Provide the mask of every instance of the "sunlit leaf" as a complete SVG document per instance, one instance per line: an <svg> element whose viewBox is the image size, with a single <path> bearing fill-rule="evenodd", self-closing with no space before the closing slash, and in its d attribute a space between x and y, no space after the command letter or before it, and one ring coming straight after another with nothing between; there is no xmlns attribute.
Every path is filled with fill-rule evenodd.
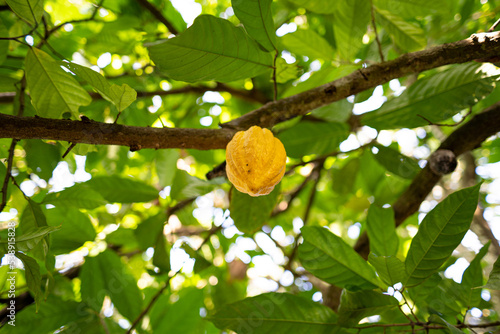
<svg viewBox="0 0 500 334"><path fill-rule="evenodd" d="M297 31L283 35L280 39L286 49L295 54L309 57L313 59L317 59L332 60L334 57L334 49L324 38L314 31L309 29L298 29Z"/></svg>
<svg viewBox="0 0 500 334"><path fill-rule="evenodd" d="M319 278L331 284L354 291L366 289L373 289L377 287L379 283L372 267L355 252L352 247L347 244L339 237L324 228L318 227L306 227L301 228L302 234L304 238L304 242L299 247L299 257L303 266L309 271Z"/></svg>
<svg viewBox="0 0 500 334"><path fill-rule="evenodd" d="M41 22L41 18L43 13L44 0L6 0L7 5L11 8L14 13L16 13L19 17L33 26Z"/></svg>
<svg viewBox="0 0 500 334"><path fill-rule="evenodd" d="M288 64L284 59L280 57L281 58L277 58L276 65L276 82L279 83L285 83L298 77L301 70L299 68L296 63L292 64Z"/></svg>
<svg viewBox="0 0 500 334"><path fill-rule="evenodd" d="M489 276L487 283L484 287L489 289L496 290L500 290L500 257L498 257L493 266L493 268Z"/></svg>
<svg viewBox="0 0 500 334"><path fill-rule="evenodd" d="M87 185L92 189L97 192L107 201L113 203L123 203L144 202L148 202L157 198L159 191L153 187L145 183L133 179L116 176L98 176L85 183Z"/></svg>
<svg viewBox="0 0 500 334"><path fill-rule="evenodd" d="M336 7L333 24L334 28L334 33L336 44L342 59L349 60L353 58L363 44L362 40L364 35L366 34L371 15L370 1L362 0L342 0L337 2L337 6L331 5L330 3L329 7Z"/></svg>
<svg viewBox="0 0 500 334"><path fill-rule="evenodd" d="M81 183L65 189L59 192L49 193L44 199L44 203L49 203L56 206L60 206L64 207L71 206L79 208L90 209L94 209L100 206L102 206L108 203L99 192L95 190L85 183Z"/></svg>
<svg viewBox="0 0 500 334"><path fill-rule="evenodd" d="M424 16L433 13L445 13L450 10L451 6L452 0L438 0L434 1L422 0L374 0L374 3L377 8L383 9L397 15L404 17Z"/></svg>
<svg viewBox="0 0 500 334"><path fill-rule="evenodd" d="M396 225L394 218L394 211L390 208L382 208L376 205L372 204L368 210L366 228L370 242L370 251L379 256L391 256L396 255L398 248L399 240L395 230Z"/></svg>
<svg viewBox="0 0 500 334"><path fill-rule="evenodd" d="M371 253L368 258L369 262L375 269L381 280L389 286L393 286L394 284L399 283L404 281L406 277L406 272L404 263L400 259L393 256L379 256Z"/></svg>
<svg viewBox="0 0 500 334"><path fill-rule="evenodd" d="M60 229L60 226L45 226L31 229L27 232L20 235L16 235L15 240L15 247L17 251L27 252L32 249L46 236L50 233ZM8 240L0 240L0 247L5 249L8 242Z"/></svg>
<svg viewBox="0 0 500 334"><path fill-rule="evenodd" d="M336 5L329 0L291 0L292 2L313 12L325 14L330 13L332 13Z"/></svg>
<svg viewBox="0 0 500 334"><path fill-rule="evenodd" d="M417 175L421 168L415 160L409 157L404 155L397 151L391 148L380 145L374 145L378 150L377 154L374 155L377 161L383 166L390 172L403 178L408 179L413 179Z"/></svg>
<svg viewBox="0 0 500 334"><path fill-rule="evenodd" d="M7 55L9 47L9 40L0 40L0 65L7 59ZM3 22L1 18L0 20L0 37L5 37L9 36L9 34L7 28Z"/></svg>
<svg viewBox="0 0 500 334"><path fill-rule="evenodd" d="M453 251L460 243L471 224L474 212L477 206L478 195L480 184L458 191L450 195L427 214L419 227L419 230L413 239L408 252L405 263L408 276L404 285L408 287L418 285L438 270L441 265L446 261Z"/></svg>
<svg viewBox="0 0 500 334"><path fill-rule="evenodd" d="M299 158L305 155L314 154L322 155L323 154L330 153L338 149L339 144L348 137L349 131L346 124L338 123L315 123L306 121L302 121L291 128L279 133L278 137L283 142L288 156L295 158Z"/></svg>
<svg viewBox="0 0 500 334"><path fill-rule="evenodd" d="M22 253L18 252L14 255L21 260L24 266L26 282L29 290L33 293L36 305L36 311L38 311L40 307L42 300L42 296L43 296L41 288L41 282L42 278L40 272L40 268L38 264L35 259Z"/></svg>
<svg viewBox="0 0 500 334"><path fill-rule="evenodd" d="M247 298L237 302L224 306L208 319L220 329L231 329L238 333L259 334L294 334L307 333L316 334L337 333L336 322L336 316L331 309L318 303L296 296L290 294L272 293L268 293L253 297Z"/></svg>
<svg viewBox="0 0 500 334"><path fill-rule="evenodd" d="M407 22L389 11L378 9L376 12L376 16L377 22L381 24L389 35L393 38L395 43L404 51L411 51L423 48L427 43L424 31L419 26Z"/></svg>
<svg viewBox="0 0 500 334"><path fill-rule="evenodd" d="M429 318L429 322L431 323L440 324L446 326L448 330L447 332L451 334L463 334L464 332L449 323L439 316L435 314L431 314Z"/></svg>
<svg viewBox="0 0 500 334"><path fill-rule="evenodd" d="M173 79L190 82L213 80L227 82L245 78L250 78L270 70L272 66L272 55L261 50L257 44L247 36L242 28L238 28L226 20L207 15L202 15L197 17L192 26L177 37L149 46L150 56L160 70Z"/></svg>
<svg viewBox="0 0 500 334"><path fill-rule="evenodd" d="M493 91L494 84L500 74L500 70L490 64L467 63L467 64L457 65L446 71L419 80L399 96L387 102L380 109L364 114L361 118L361 123L379 129L388 129L405 127L410 128L426 125L430 122L440 122L449 118L465 108L472 106Z"/></svg>
<svg viewBox="0 0 500 334"><path fill-rule="evenodd" d="M271 193L265 196L254 197L240 192L233 188L230 206L231 217L234 222L236 227L242 232L250 234L256 231L262 227L262 225L270 219L271 213L277 202L280 192L280 188L278 185Z"/></svg>
<svg viewBox="0 0 500 334"><path fill-rule="evenodd" d="M370 291L351 292L343 289L342 293L341 300L338 312L338 324L341 326L352 327L358 324L359 320L366 317L379 314L392 308L396 308L399 303L394 297L380 293L382 292Z"/></svg>
<svg viewBox="0 0 500 334"><path fill-rule="evenodd" d="M233 9L236 16L243 24L247 32L251 36L262 46L268 51L276 50L276 36L271 9L272 0L232 0L231 3Z"/></svg>
<svg viewBox="0 0 500 334"><path fill-rule="evenodd" d="M51 56L39 49L35 48L31 48L27 53L25 65L26 67L26 78L31 98L39 116L51 118L58 118L63 114L67 112L71 113L74 117L78 117L78 111L79 107L88 105L91 101L91 97L71 75L63 70L57 62L53 60Z"/></svg>
<svg viewBox="0 0 500 334"><path fill-rule="evenodd" d="M481 299L481 289L476 289L483 285L483 272L481 264L481 261L487 253L490 245L490 241L488 241L470 263L468 268L463 272L460 288L460 298L462 305L468 309L479 306Z"/></svg>

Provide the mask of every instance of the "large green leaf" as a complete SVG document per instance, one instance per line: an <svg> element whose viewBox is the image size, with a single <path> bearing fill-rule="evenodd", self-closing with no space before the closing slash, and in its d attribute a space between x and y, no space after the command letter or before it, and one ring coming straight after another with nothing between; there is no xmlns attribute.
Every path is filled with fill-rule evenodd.
<svg viewBox="0 0 500 334"><path fill-rule="evenodd" d="M40 309L36 311L36 305L30 305L16 313L15 326L5 325L2 329L2 334L47 333L53 333L58 330L63 326L72 322L80 318L85 318L89 313L83 308L81 303L69 300L64 300L53 295L49 295L46 301L42 302Z"/></svg>
<svg viewBox="0 0 500 334"><path fill-rule="evenodd" d="M15 246L17 251L27 252L32 249L46 236L51 233L61 228L58 226L42 226L44 227L39 227L31 229L27 232L20 235L16 235L15 242ZM5 249L8 244L8 240L2 240L0 243L0 248Z"/></svg>
<svg viewBox="0 0 500 334"><path fill-rule="evenodd" d="M452 325L442 318L436 314L431 314L429 318L429 323L439 324L442 325L446 326L448 330L447 332L451 334L463 334L464 332Z"/></svg>
<svg viewBox="0 0 500 334"><path fill-rule="evenodd" d="M421 169L417 162L413 159L400 153L400 152L389 147L385 147L381 145L374 145L379 150L375 156L376 160L390 172L403 178L408 179L413 179L418 173Z"/></svg>
<svg viewBox="0 0 500 334"><path fill-rule="evenodd" d="M211 191L215 188L216 180L208 181L203 180L191 175L184 171L178 170L175 175L171 190L171 197L176 200L182 200L199 196L203 195Z"/></svg>
<svg viewBox="0 0 500 334"><path fill-rule="evenodd" d="M61 68L59 64L53 60L51 56L39 49L35 48L31 48L27 54L25 63L27 84L29 89L31 98L39 116L53 118L58 118L65 113L69 112L75 117L79 116L78 111L79 107L88 105L92 100L90 96L72 76Z"/></svg>
<svg viewBox="0 0 500 334"><path fill-rule="evenodd" d="M285 147L288 156L294 158L300 158L305 155L316 154L320 155L333 152L338 149L339 144L348 137L349 133L348 125L341 123L322 123L303 121L292 127L282 132L278 136Z"/></svg>
<svg viewBox="0 0 500 334"><path fill-rule="evenodd" d="M399 96L387 102L380 109L361 115L361 123L379 130L383 129L404 128L402 127L412 128L429 124L428 119L432 122L439 122L447 119L467 107L474 105L479 100L491 93L500 74L500 70L490 64L466 63L468 64L457 65L447 70L418 81Z"/></svg>
<svg viewBox="0 0 500 334"><path fill-rule="evenodd" d="M38 313L43 296L41 288L41 282L42 278L40 272L40 268L38 264L35 259L22 253L16 252L16 257L20 259L23 263L25 272L25 277L28 288L32 294L33 293L36 305L36 310Z"/></svg>
<svg viewBox="0 0 500 334"><path fill-rule="evenodd" d="M278 185L271 193L265 196L254 197L240 192L234 189L232 192L230 207L231 217L233 220L236 227L242 232L250 234L261 228L263 224L267 222L270 218L272 211L276 204L280 192L280 188Z"/></svg>
<svg viewBox="0 0 500 334"><path fill-rule="evenodd" d="M173 180L177 170L176 165L179 158L179 150L157 150L155 154L155 162L156 172L158 176L161 186L164 187L172 185Z"/></svg>
<svg viewBox="0 0 500 334"><path fill-rule="evenodd" d="M83 80L89 84L105 99L113 103L119 111L122 111L137 99L137 92L126 84L119 86L115 84L111 84L99 73L87 67L73 63L61 62L62 65L70 70Z"/></svg>
<svg viewBox="0 0 500 334"><path fill-rule="evenodd" d="M438 270L441 265L446 261L453 251L460 243L471 224L474 212L477 206L478 195L480 184L458 191L450 195L427 214L420 225L419 230L413 239L408 252L405 264L408 276L404 285L408 287L414 286L421 283Z"/></svg>
<svg viewBox="0 0 500 334"><path fill-rule="evenodd" d="M380 293L382 292L370 291L351 292L346 290L343 290L340 304L338 312L338 324L347 327L352 327L358 324L359 320L365 317L379 314L392 308L396 308L399 303L394 297Z"/></svg>
<svg viewBox="0 0 500 334"><path fill-rule="evenodd" d="M172 305L162 306L166 311L159 321L155 323L153 328L155 333L200 333L195 330L200 326L201 319L199 309L204 307L203 298L204 300L203 290L192 287L186 287L180 293L179 300Z"/></svg>
<svg viewBox="0 0 500 334"><path fill-rule="evenodd" d="M336 316L331 309L313 301L289 294L271 293L267 293L252 297L221 307L214 315L208 318L211 321L220 329L229 329L233 330L237 333L256 334L300 334L304 333L319 334L336 333Z"/></svg>
<svg viewBox="0 0 500 334"><path fill-rule="evenodd" d="M50 238L51 242L51 251L57 254L68 253L80 247L87 241L94 241L96 236L96 232L91 222L88 214L83 213L79 210L73 207L58 206L58 207L48 210L46 212L47 219L50 225L63 227L61 229L51 234Z"/></svg>
<svg viewBox="0 0 500 334"><path fill-rule="evenodd" d="M424 31L419 26L407 22L392 13L392 12L380 9L376 9L376 21L381 24L389 35L393 38L394 42L404 51L411 51L423 48L427 43Z"/></svg>
<svg viewBox="0 0 500 334"><path fill-rule="evenodd" d="M95 310L100 311L105 294L109 296L114 305L123 316L130 320L134 320L142 309L142 296L135 279L129 272L117 254L110 250L106 250L95 257L87 257L80 272L82 300Z"/></svg>
<svg viewBox="0 0 500 334"><path fill-rule="evenodd" d="M394 212L392 208L382 208L372 203L368 211L366 227L370 243L370 252L380 256L392 256L396 255L398 248L399 240L395 230Z"/></svg>
<svg viewBox="0 0 500 334"><path fill-rule="evenodd" d="M291 0L292 2L313 12L325 14L333 12L335 8L335 4L330 0Z"/></svg>
<svg viewBox="0 0 500 334"><path fill-rule="evenodd" d="M340 169L332 169L332 187L334 191L340 195L346 196L346 195L350 194L353 189L356 179L358 173L360 168L360 159L355 158L350 160Z"/></svg>
<svg viewBox="0 0 500 334"><path fill-rule="evenodd" d="M99 192L91 188L88 184L84 183L80 183L68 188L67 188L59 192L50 193L45 196L43 203L49 203L58 207L58 206L65 207L69 206L91 210L104 205L108 203Z"/></svg>
<svg viewBox="0 0 500 334"><path fill-rule="evenodd" d="M370 21L371 15L370 1L362 0L339 0L336 5L328 5L331 7L336 7L334 14L334 20L333 24L335 40L341 57L346 60L353 60L358 51L363 44L362 39L367 31L367 27Z"/></svg>
<svg viewBox="0 0 500 334"><path fill-rule="evenodd" d="M481 289L476 289L483 285L483 272L481 264L481 261L487 253L490 245L490 241L481 248L481 249L471 262L468 267L464 272L462 276L462 280L460 286L460 300L462 304L465 308L470 309L473 307L478 307L481 300Z"/></svg>
<svg viewBox="0 0 500 334"><path fill-rule="evenodd" d="M163 228L167 218L165 213L162 212L158 214L150 217L140 223L134 231L134 234L141 250L146 250L147 248L155 246L157 243L158 238L163 236Z"/></svg>
<svg viewBox="0 0 500 334"><path fill-rule="evenodd" d="M11 8L13 12L17 14L20 18L24 20L33 26L41 22L41 18L43 13L44 0L6 0L7 5Z"/></svg>
<svg viewBox="0 0 500 334"><path fill-rule="evenodd" d="M232 0L231 3L233 9L236 16L243 24L247 32L251 36L262 46L268 51L276 50L276 37L274 25L271 8L272 0Z"/></svg>
<svg viewBox="0 0 500 334"><path fill-rule="evenodd" d="M153 187L145 183L129 178L125 178L117 176L98 176L85 183L102 196L106 200L112 203L123 203L146 202L152 201L158 197L159 191Z"/></svg>
<svg viewBox="0 0 500 334"><path fill-rule="evenodd" d="M334 50L330 44L321 36L313 30L309 29L298 29L297 31L283 35L280 39L285 48L296 55L300 55L315 59L332 60L334 57Z"/></svg>
<svg viewBox="0 0 500 334"><path fill-rule="evenodd" d="M228 21L208 15L199 15L191 27L177 37L149 46L150 56L157 66L172 79L190 82L213 80L224 82L253 77L268 71L272 68L272 57L269 53L262 51L256 43L246 34L242 28L238 28Z"/></svg>
<svg viewBox="0 0 500 334"><path fill-rule="evenodd" d="M26 153L26 161L28 165L32 170L36 174L41 178L47 181L52 177L52 173L54 169L57 165L61 158L61 154L58 146L45 143L41 140L27 140L24 146Z"/></svg>
<svg viewBox="0 0 500 334"><path fill-rule="evenodd" d="M31 231L36 230L41 227L46 227L47 223L46 218L39 203L37 203L29 199L28 202L22 213L19 227L23 234L27 233ZM40 260L44 261L49 251L49 245L47 237L39 237L39 241L36 239L30 241L31 246L31 255Z"/></svg>
<svg viewBox="0 0 500 334"><path fill-rule="evenodd" d="M398 258L393 256L380 256L370 253L368 258L369 262L375 269L381 280L389 286L393 286L394 284L399 283L404 281L406 277L406 272L404 263Z"/></svg>
<svg viewBox="0 0 500 334"><path fill-rule="evenodd" d="M302 234L304 238L304 242L299 247L299 257L303 266L314 275L328 283L354 291L359 290L376 288L379 284L374 271L372 267L353 250L354 249L339 237L324 228L318 227L306 227L302 227Z"/></svg>
<svg viewBox="0 0 500 334"><path fill-rule="evenodd" d="M500 290L500 257L498 257L493 266L493 268L491 272L490 273L487 283L484 287L485 288L496 290Z"/></svg>
<svg viewBox="0 0 500 334"><path fill-rule="evenodd" d="M424 16L429 14L436 13L447 13L453 0L438 0L434 1L422 0L374 0L374 3L377 8L383 9L392 13L399 16L406 17Z"/></svg>

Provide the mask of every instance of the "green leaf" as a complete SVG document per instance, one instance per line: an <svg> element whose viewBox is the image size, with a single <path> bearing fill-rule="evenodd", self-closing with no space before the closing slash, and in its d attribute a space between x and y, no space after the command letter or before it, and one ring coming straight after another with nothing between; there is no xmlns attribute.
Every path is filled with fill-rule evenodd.
<svg viewBox="0 0 500 334"><path fill-rule="evenodd" d="M43 296L41 288L41 280L42 278L40 272L40 268L38 264L35 259L24 254L19 252L14 255L23 262L25 273L25 277L28 288L32 294L33 293L36 305L36 310L38 313Z"/></svg>
<svg viewBox="0 0 500 334"><path fill-rule="evenodd" d="M84 318L89 315L86 310L82 308L82 304L71 300L64 300L53 295L49 295L46 301L43 302L39 310L36 309L36 305L32 304L21 310L16 313L15 326L5 325L2 329L2 334L14 334L37 333L52 333L59 330L63 326L73 322L80 318Z"/></svg>
<svg viewBox="0 0 500 334"><path fill-rule="evenodd" d="M203 290L192 287L186 287L180 293L179 300L171 305L169 305L160 320L153 328L155 333L199 333L196 330L202 320L200 316L200 308L204 307L203 299L204 300Z"/></svg>
<svg viewBox="0 0 500 334"><path fill-rule="evenodd" d="M242 28L238 28L228 21L208 15L200 15L195 20L192 26L177 37L149 46L150 57L158 67L162 71L174 80L192 82L214 80L225 82L254 77L268 71L272 68L272 57L269 53L262 51L256 43L246 34Z"/></svg>
<svg viewBox="0 0 500 334"><path fill-rule="evenodd" d="M335 4L332 5L332 4L331 0L291 0L291 3L292 2L299 6L316 13L326 14L331 13L333 12L335 8Z"/></svg>
<svg viewBox="0 0 500 334"><path fill-rule="evenodd" d="M330 44L321 36L312 29L298 29L297 31L283 35L280 39L285 48L296 55L306 56L312 59L332 60L334 57L334 50Z"/></svg>
<svg viewBox="0 0 500 334"><path fill-rule="evenodd" d="M346 290L342 290L341 300L338 312L338 324L345 327L354 327L363 318L374 315L377 315L390 309L398 306L399 302L392 296L382 294L381 292L371 291L350 292Z"/></svg>
<svg viewBox="0 0 500 334"><path fill-rule="evenodd" d="M491 93L494 87L494 83L500 74L500 70L489 64L466 63L468 64L457 65L449 69L418 81L398 97L386 102L380 109L361 115L361 123L377 129L412 128L430 124L422 116L434 123L446 120L465 108L472 106L479 100Z"/></svg>
<svg viewBox="0 0 500 334"><path fill-rule="evenodd" d="M156 172L158 176L160 185L164 187L172 185L173 180L177 170L176 166L179 158L179 150L157 150L155 154L155 162Z"/></svg>
<svg viewBox="0 0 500 334"><path fill-rule="evenodd" d="M337 122L342 123L347 121L352 114L353 104L347 101L347 98L342 100L338 101L319 108L315 109L311 112L311 115L322 119L328 122Z"/></svg>
<svg viewBox="0 0 500 334"><path fill-rule="evenodd" d="M158 197L159 191L153 187L140 181L137 181L131 178L125 178L117 176L97 176L85 183L94 190L98 192L104 199L111 203L123 203L146 202L152 201Z"/></svg>
<svg viewBox="0 0 500 334"><path fill-rule="evenodd" d="M392 13L406 18L407 17L423 16L434 13L445 13L449 12L451 6L451 0L438 0L434 1L422 0L374 0L374 3L377 8L383 9Z"/></svg>
<svg viewBox="0 0 500 334"><path fill-rule="evenodd" d="M47 181L52 177L52 173L54 169L57 165L61 158L61 155L59 149L56 145L47 144L41 140L27 140L24 146L26 153L26 161L31 170L41 178Z"/></svg>
<svg viewBox="0 0 500 334"><path fill-rule="evenodd" d="M395 230L394 212L392 208L382 208L372 203L368 211L366 228L370 242L370 252L380 256L392 256L396 255L398 248L399 240Z"/></svg>
<svg viewBox="0 0 500 334"><path fill-rule="evenodd" d="M156 267L160 268L161 272L166 272L167 274L170 270L170 248L163 234L160 234L157 239L157 244L156 242L155 250L152 261Z"/></svg>
<svg viewBox="0 0 500 334"><path fill-rule="evenodd" d="M490 273L487 283L484 287L485 288L495 290L500 290L500 257L498 257L493 266L493 268L491 272Z"/></svg>
<svg viewBox="0 0 500 334"><path fill-rule="evenodd" d="M232 193L229 211L235 225L240 231L245 233L250 234L260 229L269 219L278 199L280 192L280 188L278 185L271 193L265 196L253 197L244 193L242 193L234 189Z"/></svg>
<svg viewBox="0 0 500 334"><path fill-rule="evenodd" d="M389 11L380 9L376 9L376 21L382 26L395 42L398 47L405 51L412 51L424 48L427 43L424 31L417 25L406 22L402 18L395 15Z"/></svg>
<svg viewBox="0 0 500 334"><path fill-rule="evenodd" d="M0 65L7 59L7 55L9 50L9 40L0 40ZM0 17L0 37L8 37L9 35L7 28L3 22L3 21ZM3 76L0 81L4 80Z"/></svg>
<svg viewBox="0 0 500 334"><path fill-rule="evenodd" d="M314 275L328 283L351 290L375 289L379 284L372 267L353 250L353 248L346 243L339 237L324 228L318 227L306 227L301 228L304 241L299 247L299 257L303 266Z"/></svg>
<svg viewBox="0 0 500 334"><path fill-rule="evenodd" d="M44 0L6 0L6 2L15 14L25 21L34 26L39 23L40 23L43 12Z"/></svg>
<svg viewBox="0 0 500 334"><path fill-rule="evenodd" d="M368 259L369 263L374 267L377 273L383 282L389 286L393 286L394 284L399 283L404 281L406 277L406 272L404 263L400 259L393 256L380 256L370 253Z"/></svg>
<svg viewBox="0 0 500 334"><path fill-rule="evenodd" d="M367 27L370 21L371 13L370 1L362 0L342 0L337 2L337 6L329 4L330 7L335 7L333 26L336 45L342 59L349 60L353 60L359 50L363 44L362 40L367 31Z"/></svg>
<svg viewBox="0 0 500 334"><path fill-rule="evenodd" d="M222 330L227 329L231 329L238 333L257 334L298 334L302 333L319 334L336 333L336 316L331 309L307 299L289 294L273 293L266 293L254 297L250 297L225 306L221 308L213 315L207 318L218 328Z"/></svg>
<svg viewBox="0 0 500 334"><path fill-rule="evenodd" d="M49 203L57 207L59 206L64 207L69 206L91 210L109 203L107 202L99 192L93 189L86 183L80 183L68 188L67 188L59 192L51 193L47 194L42 203Z"/></svg>
<svg viewBox="0 0 500 334"><path fill-rule="evenodd" d="M150 217L140 223L134 231L136 238L141 250L145 250L156 245L158 237L163 232L163 228L167 218L165 213L162 212L158 214Z"/></svg>
<svg viewBox="0 0 500 334"><path fill-rule="evenodd" d="M347 138L349 134L349 130L347 125L342 123L323 123L303 121L292 127L282 132L277 136L282 142L285 147L288 156L294 158L300 158L305 155L315 154L320 155L330 153L338 149L339 144Z"/></svg>
<svg viewBox="0 0 500 334"><path fill-rule="evenodd" d="M133 276L129 272L117 254L110 250L106 250L95 257L87 257L82 267L80 275L82 300L95 310L100 311L102 307L102 303L105 295L109 296L114 305L123 316L130 320L134 320L142 310L142 295Z"/></svg>
<svg viewBox="0 0 500 334"><path fill-rule="evenodd" d="M452 325L446 321L442 318L435 314L430 315L430 316L428 321L431 323L443 325L447 327L448 329L448 333L453 334L463 334L464 332Z"/></svg>
<svg viewBox="0 0 500 334"><path fill-rule="evenodd" d="M446 261L453 251L460 243L470 226L477 203L480 184L458 191L450 195L427 214L420 225L419 230L413 239L408 252L405 264L408 276L404 286L409 287L417 285L421 283L438 270L441 265Z"/></svg>
<svg viewBox="0 0 500 334"><path fill-rule="evenodd" d="M277 49L276 44L276 37L274 25L271 8L272 0L232 0L231 3L233 9L236 16L243 24L248 34L254 38L265 50L270 51Z"/></svg>
<svg viewBox="0 0 500 334"><path fill-rule="evenodd" d="M86 241L94 241L96 237L96 232L88 215L73 207L66 207L57 207L46 211L47 218L50 225L62 225L61 229L51 234L50 238L51 242L51 251L58 254L68 253L82 246Z"/></svg>
<svg viewBox="0 0 500 334"><path fill-rule="evenodd" d="M276 62L276 82L279 83L285 83L291 80L296 79L301 71L297 65L296 63L292 64L288 64L283 58L279 57Z"/></svg>
<svg viewBox="0 0 500 334"><path fill-rule="evenodd" d="M27 84L33 104L39 116L51 118L58 118L66 112L70 112L75 118L79 116L78 111L79 107L88 105L92 100L89 95L73 77L62 69L58 63L53 60L51 56L39 49L35 48L31 48L27 54L25 63Z"/></svg>
<svg viewBox="0 0 500 334"><path fill-rule="evenodd" d="M383 166L390 172L403 178L408 179L413 179L419 172L421 168L415 160L409 157L402 154L398 151L391 148L380 145L374 145L378 150L377 154L374 155L377 161Z"/></svg>
<svg viewBox="0 0 500 334"><path fill-rule="evenodd" d="M187 172L179 170L175 175L171 190L171 198L179 201L203 195L213 190L217 181L213 180L209 182L190 175Z"/></svg>
<svg viewBox="0 0 500 334"><path fill-rule="evenodd" d="M353 189L360 166L360 160L355 158L350 160L340 169L332 169L332 187L334 191L340 195L348 195Z"/></svg>
<svg viewBox="0 0 500 334"><path fill-rule="evenodd" d="M137 99L137 92L126 84L119 86L115 84L110 84L104 76L97 72L87 67L72 63L63 62L60 64L70 70L83 80L89 84L105 99L113 103L120 112L126 108Z"/></svg>
<svg viewBox="0 0 500 334"><path fill-rule="evenodd" d="M488 241L481 249L471 262L468 267L464 272L462 276L462 280L460 286L460 300L465 308L470 309L473 307L478 307L481 300L481 289L475 289L483 285L483 273L481 265L481 261L487 253L490 245L490 241Z"/></svg>
<svg viewBox="0 0 500 334"><path fill-rule="evenodd" d="M16 235L15 244L17 251L27 252L32 249L46 236L50 233L60 229L60 226L45 226L31 229L27 232L20 235ZM8 243L8 240L0 241L0 245L3 249Z"/></svg>
<svg viewBox="0 0 500 334"><path fill-rule="evenodd" d="M46 218L39 204L31 200L28 200L28 203L24 209L21 218L19 227L23 234L24 234L37 229L41 227L46 227L47 225ZM39 242L35 239L27 244L26 243L26 247L31 247L31 254L36 258L44 262L46 257L49 250L49 246L47 238L41 236Z"/></svg>

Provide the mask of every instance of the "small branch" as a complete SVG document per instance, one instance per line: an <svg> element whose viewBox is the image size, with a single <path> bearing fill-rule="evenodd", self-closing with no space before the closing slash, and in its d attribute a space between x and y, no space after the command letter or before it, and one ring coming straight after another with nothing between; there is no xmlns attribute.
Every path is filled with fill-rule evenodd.
<svg viewBox="0 0 500 334"><path fill-rule="evenodd" d="M374 30L376 43L377 43L378 50L381 61L383 62L385 61L384 58L382 47L378 34L377 28L376 26L375 15L374 11L373 0L370 0L371 14L371 22Z"/></svg>
<svg viewBox="0 0 500 334"><path fill-rule="evenodd" d="M1 193L2 191L2 200L0 204L0 212L4 212L3 211L7 203L8 198L7 197L8 185L12 175L13 162L14 152L17 141L16 139L13 139L10 146L9 151L9 153L7 163L7 168L5 178L3 182L2 188Z"/></svg>
<svg viewBox="0 0 500 334"><path fill-rule="evenodd" d="M137 0L138 3L146 9L159 21L164 24L167 28L172 34L177 35L179 32L161 12L159 9L147 0Z"/></svg>
<svg viewBox="0 0 500 334"><path fill-rule="evenodd" d="M493 32L497 27L500 23L500 19L498 19L490 28L488 31L489 32Z"/></svg>

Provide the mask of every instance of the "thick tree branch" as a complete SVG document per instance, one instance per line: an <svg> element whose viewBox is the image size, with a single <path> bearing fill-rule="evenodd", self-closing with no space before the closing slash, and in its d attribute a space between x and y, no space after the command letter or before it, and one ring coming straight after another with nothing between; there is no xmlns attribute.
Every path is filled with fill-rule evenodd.
<svg viewBox="0 0 500 334"><path fill-rule="evenodd" d="M469 121L452 133L447 139L443 141L438 149L442 149L451 150L457 157L462 154L478 147L489 137L500 131L500 102L499 102L486 109L481 113L476 115ZM428 165L420 171L406 190L396 201L393 205L395 214L396 226L402 224L406 218L415 213L436 184L442 177L433 173ZM369 252L369 242L365 233L358 240L355 246L355 250L366 259Z"/></svg>
<svg viewBox="0 0 500 334"><path fill-rule="evenodd" d="M224 126L236 129L245 129L257 124L263 127L271 127L276 124L300 115L304 115L312 110L385 83L393 79L451 64L463 63L478 59L487 59L500 54L500 32L474 34L470 38L452 43L440 45L426 50L405 54L393 60L380 63L358 70L342 78L308 91L273 102L268 103L260 108L243 116L224 124Z"/></svg>
<svg viewBox="0 0 500 334"><path fill-rule="evenodd" d="M231 129L193 129L171 128L157 128L128 126L117 124L95 122L87 119L80 121L50 119L38 117L22 117L0 114L0 138L31 139L48 139L64 141L75 143L83 143L101 145L116 145L129 146L133 150L148 148L158 149L165 148L191 148L203 150L216 149L224 149L234 133Z"/></svg>

